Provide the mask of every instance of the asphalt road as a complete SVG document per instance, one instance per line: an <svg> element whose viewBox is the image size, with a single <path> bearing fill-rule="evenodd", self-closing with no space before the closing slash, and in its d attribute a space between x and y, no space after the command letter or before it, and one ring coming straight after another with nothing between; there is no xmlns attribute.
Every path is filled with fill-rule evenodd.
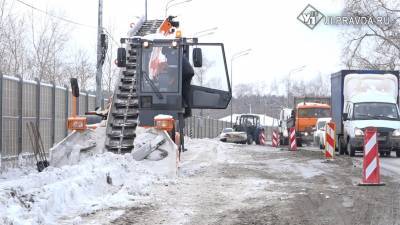
<svg viewBox="0 0 400 225"><path fill-rule="evenodd" d="M362 187L357 185L361 180L361 163L362 157L351 158L347 156L337 156L332 162L326 162L321 151L315 148L302 148L296 152L288 152L286 148L278 149L266 146L253 146L222 143L212 139L204 147L204 151L189 152L183 159L180 170L180 174L175 183L167 186L155 186L152 192L154 196L148 203L127 209L115 220L102 224L216 224L327 224L342 225L353 224L400 224L400 184L397 178L400 171L400 160L394 157L382 159L382 179L386 185L378 187Z"/></svg>

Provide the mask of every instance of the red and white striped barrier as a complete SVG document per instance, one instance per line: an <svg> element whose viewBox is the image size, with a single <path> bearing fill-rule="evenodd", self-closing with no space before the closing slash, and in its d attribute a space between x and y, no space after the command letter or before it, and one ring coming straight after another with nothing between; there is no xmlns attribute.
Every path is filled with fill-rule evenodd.
<svg viewBox="0 0 400 225"><path fill-rule="evenodd" d="M373 127L367 127L364 132L364 146L363 169L363 176L362 181L359 185L366 185L370 186L375 185L385 185L380 182L380 167L378 150L377 135L377 129Z"/></svg>
<svg viewBox="0 0 400 225"><path fill-rule="evenodd" d="M260 145L265 145L266 143L266 138L264 132L265 131L261 131L259 137L259 141Z"/></svg>
<svg viewBox="0 0 400 225"><path fill-rule="evenodd" d="M329 122L326 124L325 139L325 158L328 159L333 159L334 154L335 150L335 136L336 126L334 122Z"/></svg>
<svg viewBox="0 0 400 225"><path fill-rule="evenodd" d="M297 149L296 136L296 132L294 127L292 127L291 129L290 127L289 138L289 150L292 151L296 151Z"/></svg>
<svg viewBox="0 0 400 225"><path fill-rule="evenodd" d="M277 130L273 130L272 133L272 147L278 147L280 143L279 142L279 132Z"/></svg>

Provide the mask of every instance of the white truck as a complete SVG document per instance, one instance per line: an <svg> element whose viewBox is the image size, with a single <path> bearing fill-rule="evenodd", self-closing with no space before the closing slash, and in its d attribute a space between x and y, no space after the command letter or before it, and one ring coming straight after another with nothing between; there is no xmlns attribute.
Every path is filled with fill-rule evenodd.
<svg viewBox="0 0 400 225"><path fill-rule="evenodd" d="M391 151L395 151L397 157L400 157L400 121L398 104L399 100L398 93L399 75L398 71L357 70L356 70L343 70L331 75L331 89L332 111L332 117L337 126L336 134L337 146L340 154L346 153L353 157L357 151L363 151L364 143L364 131L366 127L377 127L378 148L381 155L390 155Z"/></svg>
<svg viewBox="0 0 400 225"><path fill-rule="evenodd" d="M288 134L287 121L290 117L291 118L292 113L292 109L288 108L282 108L280 112L279 124L278 124L280 139L280 143L284 145L287 145L288 143Z"/></svg>

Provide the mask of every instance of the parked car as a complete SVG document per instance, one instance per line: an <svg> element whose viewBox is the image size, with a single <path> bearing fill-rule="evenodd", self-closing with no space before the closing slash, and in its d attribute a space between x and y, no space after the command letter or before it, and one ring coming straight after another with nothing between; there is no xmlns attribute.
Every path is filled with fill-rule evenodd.
<svg viewBox="0 0 400 225"><path fill-rule="evenodd" d="M246 132L238 132L233 130L235 129L231 128L224 128L221 133L219 137L220 141L225 142L238 143L245 144L247 141L247 136Z"/></svg>
<svg viewBox="0 0 400 225"><path fill-rule="evenodd" d="M316 129L314 133L314 142L317 147L318 145L320 149L324 149L325 147L326 136L325 135L325 129L326 123L331 121L331 118L319 118L316 123L315 128Z"/></svg>

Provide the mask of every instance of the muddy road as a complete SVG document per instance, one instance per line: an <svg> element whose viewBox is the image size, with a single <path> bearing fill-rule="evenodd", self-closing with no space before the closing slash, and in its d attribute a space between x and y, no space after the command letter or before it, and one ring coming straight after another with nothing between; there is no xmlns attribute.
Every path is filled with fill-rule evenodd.
<svg viewBox="0 0 400 225"><path fill-rule="evenodd" d="M118 218L108 222L112 224L244 224L332 224L336 225L355 224L400 224L400 184L396 177L397 173L395 167L400 164L400 160L393 157L382 159L383 173L382 179L386 185L378 187L361 187L357 185L361 179L361 157L351 158L347 156L336 157L333 162L326 162L320 150L303 148L296 152L289 152L285 149L278 149L262 146L254 146L220 143L214 140L209 140L209 144L203 147L211 150L188 152L184 155L179 177L172 184L159 186L155 186L152 191L151 201L136 207L125 209ZM390 169L396 172L385 169L385 164Z"/></svg>

